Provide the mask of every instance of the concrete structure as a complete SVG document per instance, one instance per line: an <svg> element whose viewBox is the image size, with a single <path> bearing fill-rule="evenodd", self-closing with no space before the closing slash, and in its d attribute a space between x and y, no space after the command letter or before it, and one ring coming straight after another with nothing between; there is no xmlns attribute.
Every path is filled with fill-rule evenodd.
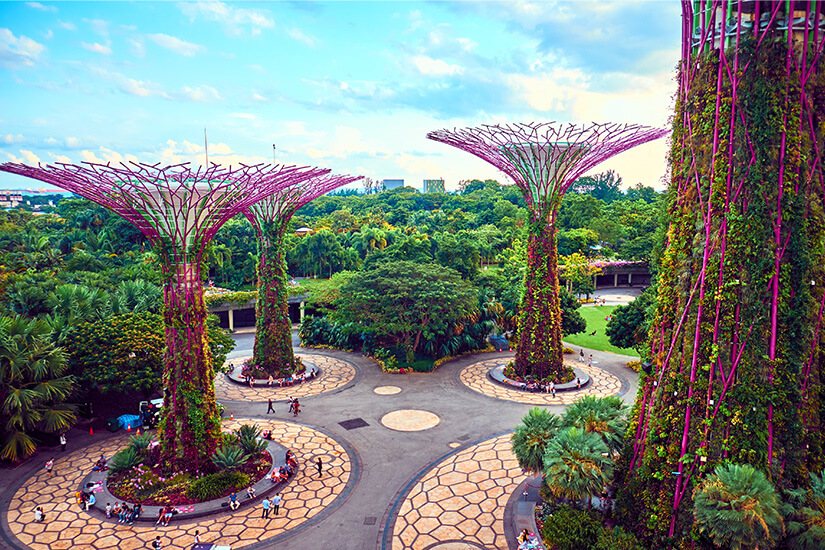
<svg viewBox="0 0 825 550"><path fill-rule="evenodd" d="M445 184L443 179L424 179L423 182L423 193L445 193Z"/></svg>
<svg viewBox="0 0 825 550"><path fill-rule="evenodd" d="M256 325L256 315L255 311L257 300L253 298L245 303L240 305L228 302L223 304L208 307L209 312L217 315L219 319L219 323L222 328L234 331L238 328L253 327ZM289 315L291 323L300 323L304 317L305 301L308 295L304 294L288 298Z"/></svg>
<svg viewBox="0 0 825 550"><path fill-rule="evenodd" d="M388 190L398 188L404 186L404 179L383 179L382 184L383 190Z"/></svg>

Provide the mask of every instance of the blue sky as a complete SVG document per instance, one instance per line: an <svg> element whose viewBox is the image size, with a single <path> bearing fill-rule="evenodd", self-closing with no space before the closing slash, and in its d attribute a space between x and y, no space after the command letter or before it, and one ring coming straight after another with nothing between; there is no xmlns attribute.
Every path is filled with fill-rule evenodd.
<svg viewBox="0 0 825 550"><path fill-rule="evenodd" d="M496 169L466 153L424 138L429 130L501 122L632 122L666 127L672 108L680 39L680 11L678 1L645 1L479 2L0 2L0 162L44 163L94 161L203 162L204 126L208 129L210 161L224 164L271 162L274 151L278 162L329 167L337 173L361 174L378 180L400 178L419 189L423 179L443 177L451 190L463 179L506 178ZM662 189L666 166L667 140L660 140L615 157L594 170L616 169L628 185L640 182ZM39 187L24 178L0 172L0 188Z"/></svg>

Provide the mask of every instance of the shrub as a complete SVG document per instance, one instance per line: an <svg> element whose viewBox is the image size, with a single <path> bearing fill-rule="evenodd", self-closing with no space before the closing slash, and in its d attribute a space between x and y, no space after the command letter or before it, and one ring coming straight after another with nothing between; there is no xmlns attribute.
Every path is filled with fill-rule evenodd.
<svg viewBox="0 0 825 550"><path fill-rule="evenodd" d="M637 373L641 371L641 361L634 360L626 363L626 366L631 369Z"/></svg>
<svg viewBox="0 0 825 550"><path fill-rule="evenodd" d="M595 550L646 550L632 533L625 532L621 527L616 527L612 530L606 529L601 532L596 543Z"/></svg>
<svg viewBox="0 0 825 550"><path fill-rule="evenodd" d="M151 442L151 436L147 433L143 433L145 434L135 435L130 438L128 443L129 447L137 451L141 456L148 452L148 448Z"/></svg>
<svg viewBox="0 0 825 550"><path fill-rule="evenodd" d="M191 483L187 489L186 494L189 497L201 501L205 501L218 498L231 489L236 490L242 489L250 484L250 476L239 472L224 471L213 474L210 474L200 478Z"/></svg>
<svg viewBox="0 0 825 550"><path fill-rule="evenodd" d="M109 463L108 466L112 473L116 473L131 469L141 464L143 460L143 458L138 450L130 446L116 453Z"/></svg>
<svg viewBox="0 0 825 550"><path fill-rule="evenodd" d="M215 466L221 470L230 470L235 469L246 463L249 457L239 445L230 445L217 449L211 459Z"/></svg>
<svg viewBox="0 0 825 550"><path fill-rule="evenodd" d="M600 534L603 530L601 522L590 514L564 506L551 515L546 517L542 529L542 536L546 546L560 550L579 550L589 548L593 548L596 544Z"/></svg>
<svg viewBox="0 0 825 550"><path fill-rule="evenodd" d="M574 350L570 348L565 346L563 349L563 354L573 354L574 352Z"/></svg>

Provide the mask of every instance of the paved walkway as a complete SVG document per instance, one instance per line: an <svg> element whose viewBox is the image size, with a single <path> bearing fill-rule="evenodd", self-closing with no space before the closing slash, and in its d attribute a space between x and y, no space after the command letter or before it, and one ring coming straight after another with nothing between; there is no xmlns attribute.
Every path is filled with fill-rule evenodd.
<svg viewBox="0 0 825 550"><path fill-rule="evenodd" d="M57 549L115 549L126 550L147 547L150 541L160 534L165 548L188 549L195 543L194 534L198 529L204 541L230 545L237 549L260 541L275 542L281 535L310 521L317 515L334 507L335 500L343 496L352 477L353 464L351 456L341 444L328 435L312 428L292 423L251 419L237 419L224 422L224 430L230 431L245 423L254 423L264 429L271 429L276 440L294 451L299 462L299 470L289 484L278 492L284 498L280 515L262 519L259 501L253 506L244 506L235 512L186 521L174 521L167 527L137 524L127 525L108 520L102 515L81 511L75 502L75 494L81 481L101 454L109 457L125 446L128 435L124 433L57 458L52 479L43 471L28 479L15 493L9 504L7 517L9 529L18 542L36 550ZM33 523L33 509L42 505L47 518L45 523ZM313 464L319 456L324 461L324 474L319 478Z"/></svg>
<svg viewBox="0 0 825 550"><path fill-rule="evenodd" d="M285 387L256 387L252 388L232 381L222 374L215 379L215 388L217 401L266 401L271 398L275 401L286 401L289 397L302 398L330 392L343 387L350 383L356 378L357 371L353 364L342 359L318 354L300 353L299 357L306 362L314 365L321 370L321 374L309 381L297 385ZM238 365L251 356L232 360L234 364Z"/></svg>
<svg viewBox="0 0 825 550"><path fill-rule="evenodd" d="M488 367L513 358L511 353L467 356L445 364L431 374L390 375L359 354L332 351L298 350L301 356L318 365L325 374L303 388L249 388L218 379L215 389L236 421L225 421L227 428L244 420L275 430L277 440L299 453L303 469L284 490L286 514L263 521L259 510L247 508L157 530L150 526L124 526L78 511L72 496L80 479L101 452L109 454L123 445L125 434L89 436L75 429L70 432L68 453L56 453L56 477L47 481L41 468L54 451L45 448L16 470L0 470L0 500L2 528L0 547L22 549L70 548L74 549L141 548L160 533L167 548L188 549L198 528L208 542L232 545L233 550L276 547L280 550L332 549L346 550L418 548L427 550L469 548L514 548L515 522L506 516L507 504L524 477L509 449L509 433L532 406L545 406L558 413L581 393L620 394L628 402L635 397L635 374L624 366L627 357L594 351L593 384L580 391L561 394L554 400L547 395L517 392L486 380ZM274 414L265 414L267 398L284 399L291 395L301 396L302 412L296 420L281 403ZM331 472L317 481L309 462L320 455ZM47 517L46 524L33 524L33 508L43 504ZM241 348L233 353L233 362L245 354Z"/></svg>

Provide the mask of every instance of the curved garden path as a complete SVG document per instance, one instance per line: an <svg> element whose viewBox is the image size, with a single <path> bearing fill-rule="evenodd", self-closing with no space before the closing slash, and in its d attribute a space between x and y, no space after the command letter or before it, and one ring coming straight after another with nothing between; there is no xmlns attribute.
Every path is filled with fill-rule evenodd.
<svg viewBox="0 0 825 550"><path fill-rule="evenodd" d="M282 535L301 526L336 505L336 500L344 496L354 481L353 458L341 443L324 433L310 427L288 422L241 418L222 423L225 430L232 430L244 423L253 423L264 429L271 429L275 439L295 452L299 462L299 469L292 481L279 492L284 499L279 517L271 514L268 520L261 519L260 505L242 507L234 513L227 512L188 521L173 522L167 527L156 527L150 524L124 525L80 510L75 502L75 494L82 479L87 475L96 459L102 454L109 457L126 444L126 433L57 458L51 480L43 470L25 482L12 496L7 516L9 530L20 543L36 550L59 549L112 549L127 550L145 547L160 534L165 548L188 549L194 544L194 532L199 529L204 541L241 548L263 541L273 543ZM43 523L33 523L33 509L42 506L48 520ZM324 475L319 479L312 463L320 456L324 463Z"/></svg>

